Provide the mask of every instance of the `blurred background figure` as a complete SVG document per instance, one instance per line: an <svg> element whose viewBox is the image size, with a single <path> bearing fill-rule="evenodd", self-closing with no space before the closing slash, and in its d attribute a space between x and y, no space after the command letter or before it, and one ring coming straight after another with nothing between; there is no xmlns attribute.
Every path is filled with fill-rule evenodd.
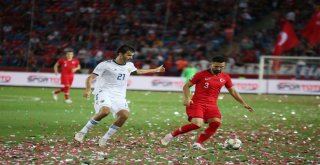
<svg viewBox="0 0 320 165"><path fill-rule="evenodd" d="M65 103L69 103L68 104L72 103L72 101L69 96L69 92L74 78L74 73L81 69L80 63L78 59L74 58L73 59L74 54L72 49L69 48L65 50L66 56L66 58L62 58L58 60L58 61L54 66L54 71L56 75L59 73L59 65L61 69L61 77L60 79L63 86L62 88L55 90L52 92L53 98L56 102L58 99L58 94L61 92L65 93L64 94Z"/></svg>
<svg viewBox="0 0 320 165"><path fill-rule="evenodd" d="M191 62L187 64L189 65L188 66L184 68L182 72L181 77L183 77L184 81L187 82L198 72L198 70L195 66L195 62Z"/></svg>
<svg viewBox="0 0 320 165"><path fill-rule="evenodd" d="M198 72L198 70L195 66L195 63L193 62L189 62L187 67L184 68L182 72L181 76L184 80L185 84L186 83ZM194 87L192 87L191 89L190 87L190 92L192 92L193 94L194 90Z"/></svg>

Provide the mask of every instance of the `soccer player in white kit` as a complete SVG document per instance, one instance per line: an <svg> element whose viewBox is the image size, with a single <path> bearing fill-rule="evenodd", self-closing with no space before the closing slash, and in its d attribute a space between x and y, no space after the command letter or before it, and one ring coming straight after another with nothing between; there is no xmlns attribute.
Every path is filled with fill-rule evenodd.
<svg viewBox="0 0 320 165"><path fill-rule="evenodd" d="M127 45L122 45L117 51L117 55L116 59L106 61L99 63L93 71L86 80L86 88L84 93L84 97L89 97L91 93L91 85L93 80L96 79L94 90L92 93L94 94L94 108L96 113L80 131L75 134L75 140L79 142L83 142L85 136L92 127L96 125L105 117L112 113L116 120L109 128L105 135L100 138L99 142L99 146L106 146L108 140L123 125L128 118L129 108L126 100L126 96L127 82L130 74L143 74L150 73L163 72L166 70L162 65L154 69L137 69L132 62L129 62L133 57L135 50L131 46Z"/></svg>

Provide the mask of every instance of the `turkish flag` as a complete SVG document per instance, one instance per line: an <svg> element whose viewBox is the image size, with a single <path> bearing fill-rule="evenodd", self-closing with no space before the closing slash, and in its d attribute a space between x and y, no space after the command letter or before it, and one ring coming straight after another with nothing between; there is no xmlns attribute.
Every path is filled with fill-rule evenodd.
<svg viewBox="0 0 320 165"><path fill-rule="evenodd" d="M292 24L288 21L287 20L284 24L282 29L279 35L278 36L277 42L274 49L273 54L274 55L278 56L282 55L282 52L288 50L289 50L295 47L299 44L299 41L294 31ZM280 59L274 59L273 62L272 69L275 73L276 72L280 70Z"/></svg>
<svg viewBox="0 0 320 165"><path fill-rule="evenodd" d="M306 25L302 31L302 35L308 40L311 46L313 46L317 44L320 44L320 10L317 10L313 16L312 16L307 25Z"/></svg>
<svg viewBox="0 0 320 165"><path fill-rule="evenodd" d="M273 52L273 55L281 55L283 51L285 51L291 49L295 47L299 44L299 41L294 31L292 24L288 21L287 20L284 24L282 29L279 35L278 36L277 42Z"/></svg>

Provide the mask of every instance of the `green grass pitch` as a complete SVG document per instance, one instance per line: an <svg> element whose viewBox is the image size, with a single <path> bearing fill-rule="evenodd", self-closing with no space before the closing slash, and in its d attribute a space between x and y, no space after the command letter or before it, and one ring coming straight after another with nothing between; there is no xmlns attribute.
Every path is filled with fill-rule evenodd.
<svg viewBox="0 0 320 165"><path fill-rule="evenodd" d="M241 95L256 111L251 113L244 109L228 94L222 93L218 102L222 115L222 124L217 133L206 142L205 147L209 149L205 152L190 149L190 145L196 140L197 136L204 128L178 137L168 146L161 146L158 141L167 133L186 123L185 109L182 103L183 98L182 93L174 92L128 91L127 97L131 111L127 122L112 138L106 148L97 147L98 138L105 133L114 120L111 114L104 119L86 136L86 140L83 144L79 145L73 141L73 135L83 127L94 112L92 103L94 98L88 100L82 97L83 89L71 89L71 97L73 101L71 105L63 103L63 95L59 94L59 101L53 101L51 94L52 88L4 87L0 87L0 164L288 164L320 164L320 126L319 114L320 108L320 96L267 95L243 94ZM243 143L241 150L226 150L222 145L231 132L235 132Z"/></svg>

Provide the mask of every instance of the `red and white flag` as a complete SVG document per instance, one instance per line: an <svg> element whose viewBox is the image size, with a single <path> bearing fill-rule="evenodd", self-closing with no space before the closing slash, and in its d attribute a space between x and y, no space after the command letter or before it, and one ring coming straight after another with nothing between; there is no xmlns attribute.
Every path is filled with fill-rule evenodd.
<svg viewBox="0 0 320 165"><path fill-rule="evenodd" d="M282 29L279 35L278 34L277 42L274 49L273 54L274 55L282 55L282 52L288 50L289 50L295 47L299 44L299 41L294 31L292 24L288 21L287 20L284 24Z"/></svg>
<svg viewBox="0 0 320 165"><path fill-rule="evenodd" d="M273 54L273 55L278 56L282 55L282 52L285 51L289 50L295 47L299 44L299 41L294 31L294 29L292 25L289 21L286 21L284 24L282 29L279 35L278 34L277 42L274 49ZM280 59L274 59L273 62L272 70L275 72L276 72L280 70Z"/></svg>
<svg viewBox="0 0 320 165"><path fill-rule="evenodd" d="M320 44L320 10L317 10L313 16L311 18L308 23L304 28L301 33L309 42L311 46L313 46L317 44Z"/></svg>

